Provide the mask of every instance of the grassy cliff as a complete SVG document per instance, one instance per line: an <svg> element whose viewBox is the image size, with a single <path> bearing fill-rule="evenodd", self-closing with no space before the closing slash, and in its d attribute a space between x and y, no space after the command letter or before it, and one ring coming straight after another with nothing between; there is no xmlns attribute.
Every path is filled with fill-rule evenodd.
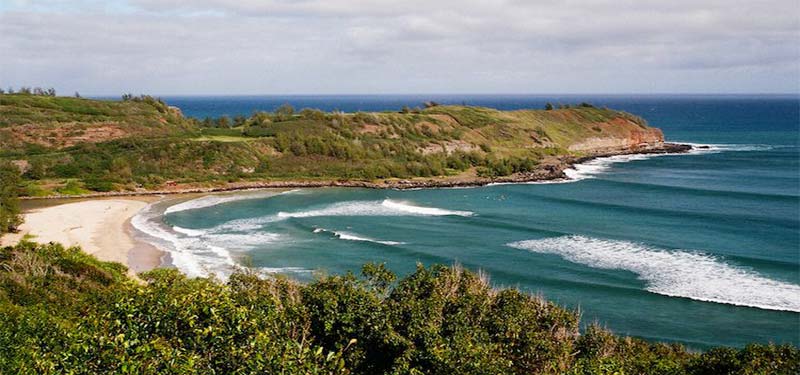
<svg viewBox="0 0 800 375"><path fill-rule="evenodd" d="M484 277L456 267L418 267L416 272L399 281L381 265L367 264L359 277L352 275L322 277L306 285L283 279L265 279L244 273L235 274L225 283L211 279L189 279L173 269L162 269L143 274L144 284L128 279L123 265L101 262L75 248L66 249L56 244L41 245L25 242L0 250L0 373L17 374L211 374L281 373L286 374L796 374L800 369L800 350L788 345L751 345L742 349L720 348L701 353L692 353L679 345L657 344L615 335L595 325L579 333L579 314L513 289L492 289Z"/></svg>
<svg viewBox="0 0 800 375"><path fill-rule="evenodd" d="M101 101L77 98L0 94L0 159L16 164L23 173L22 195L78 194L93 191L132 191L178 185L217 185L240 181L375 181L422 178L454 179L489 178L533 172L562 158L656 147L663 141L663 135L640 119L627 113L587 105L563 109L507 111L465 106L433 106L422 110L372 113L327 113L308 109L297 112L286 106L273 113L256 113L248 118L202 121L182 117L180 111L154 98L138 97L122 101Z"/></svg>

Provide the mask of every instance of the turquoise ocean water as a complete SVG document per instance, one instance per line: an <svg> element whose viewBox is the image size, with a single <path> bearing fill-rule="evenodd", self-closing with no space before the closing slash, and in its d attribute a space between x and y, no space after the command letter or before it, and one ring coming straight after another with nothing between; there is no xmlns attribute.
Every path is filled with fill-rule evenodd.
<svg viewBox="0 0 800 375"><path fill-rule="evenodd" d="M495 285L517 287L582 311L584 322L597 321L617 332L652 340L681 342L699 350L714 345L740 346L752 341L800 344L800 153L799 144L800 102L796 96L586 96L562 97L534 96L432 96L327 97L301 96L297 97L166 97L166 101L195 117L248 114L257 109L270 110L283 103L329 110L392 110L431 99L446 103L486 105L503 109L540 108L545 101L572 103L585 100L634 113L663 129L668 140L707 145L711 148L684 155L615 157L591 161L569 172L574 179L560 183L500 185L475 188L401 191L333 188L272 192L258 191L156 204L133 220L146 238L170 252L173 264L190 275L227 274L231 265L245 259L263 272L280 273L308 281L316 270L334 274L358 270L364 262L381 261L400 274L412 272L416 264L459 263L470 269L486 271Z"/></svg>

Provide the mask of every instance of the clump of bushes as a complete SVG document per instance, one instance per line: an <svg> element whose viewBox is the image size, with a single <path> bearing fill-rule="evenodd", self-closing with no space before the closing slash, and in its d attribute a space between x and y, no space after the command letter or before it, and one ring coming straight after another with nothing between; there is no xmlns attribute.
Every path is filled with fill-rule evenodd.
<svg viewBox="0 0 800 375"><path fill-rule="evenodd" d="M281 277L267 278L245 271L233 274L226 282L205 278L190 279L173 269L158 269L141 275L142 283L126 278L124 266L99 261L75 248L65 249L59 245L24 242L0 250L0 373L85 373L186 374L231 373L342 374L644 374L719 374L752 373L793 374L800 370L800 350L788 345L750 345L743 349L721 348L695 354L676 344L654 344L636 339L616 336L594 325L580 334L578 313L513 289L494 290L484 276L457 267L419 266L413 274L399 280L381 264L367 264L360 273L322 277L305 285Z"/></svg>
<svg viewBox="0 0 800 375"><path fill-rule="evenodd" d="M17 198L20 189L21 179L19 169L13 164L8 162L0 161L0 238L5 233L14 232L22 222L21 212Z"/></svg>

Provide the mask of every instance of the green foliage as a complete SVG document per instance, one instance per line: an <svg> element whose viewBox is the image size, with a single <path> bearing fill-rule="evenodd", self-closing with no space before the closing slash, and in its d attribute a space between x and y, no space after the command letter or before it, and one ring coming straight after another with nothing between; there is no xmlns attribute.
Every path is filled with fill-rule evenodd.
<svg viewBox="0 0 800 375"><path fill-rule="evenodd" d="M478 168L478 175L482 177L494 177L507 176L516 173L525 173L534 171L538 163L538 160L527 157L521 158L514 157L497 160L491 160L484 164L486 165Z"/></svg>
<svg viewBox="0 0 800 375"><path fill-rule="evenodd" d="M163 183L220 185L233 181L316 180L380 180L453 176L490 178L533 172L544 159L572 154L569 145L597 136L626 137L630 131L648 127L644 121L626 113L593 107L585 103L570 109L505 111L470 106L430 105L423 110L405 108L399 112L357 113L327 112L311 109L297 111L285 104L273 112L256 112L251 117L188 119L158 98L126 94L123 101L101 101L70 97L56 97L16 94L0 94L0 160L24 160L29 166L23 176L26 188L19 192L30 195L43 194L53 191L63 194L161 188Z"/></svg>
<svg viewBox="0 0 800 375"><path fill-rule="evenodd" d="M461 125L473 129L480 128L494 124L505 123L507 120L498 115L502 112L493 109L477 107L455 106L448 106L434 105L426 108L422 113L429 114L442 114L450 116L457 121Z"/></svg>
<svg viewBox="0 0 800 375"><path fill-rule="evenodd" d="M212 278L189 279L174 269L158 269L141 275L142 283L127 278L125 266L101 262L75 248L24 242L0 251L0 373L41 374L69 373L76 374L205 374L212 373L235 374L268 373L301 374L646 374L795 374L800 368L800 350L788 345L750 345L743 349L720 348L697 354L676 345L657 344L616 336L594 325L579 335L577 313L513 289L493 290L484 276L455 267L418 267L414 273L395 283L395 276L382 265L365 264L360 278L351 274L321 278L306 285L283 278L265 278L250 272L237 272L224 283Z"/></svg>
<svg viewBox="0 0 800 375"><path fill-rule="evenodd" d="M57 190L59 194L68 195L81 195L90 192L84 188L83 184L76 180L68 180L65 185Z"/></svg>
<svg viewBox="0 0 800 375"><path fill-rule="evenodd" d="M20 210L19 203L17 199L21 182L20 176L20 172L16 166L7 162L0 161L0 236L6 233L15 231L18 226L22 223L22 218Z"/></svg>

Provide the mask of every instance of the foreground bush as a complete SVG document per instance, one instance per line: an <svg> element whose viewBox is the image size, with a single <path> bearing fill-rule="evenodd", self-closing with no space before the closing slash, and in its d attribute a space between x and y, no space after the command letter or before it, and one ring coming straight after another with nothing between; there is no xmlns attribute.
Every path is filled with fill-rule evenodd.
<svg viewBox="0 0 800 375"><path fill-rule="evenodd" d="M418 267L416 272L399 281L381 265L365 265L361 277L350 275L325 277L306 285L281 278L265 279L246 273L235 274L225 283L212 279L189 279L175 270L161 269L140 275L144 283L128 279L121 265L101 262L75 248L67 249L55 244L24 243L0 250L0 374L70 373L181 374L556 374L794 374L800 372L800 350L789 345L751 345L743 349L719 348L701 354L688 352L679 345L652 344L636 339L619 337L593 325L580 335L578 313L512 289L493 290L483 277L457 267Z"/></svg>

